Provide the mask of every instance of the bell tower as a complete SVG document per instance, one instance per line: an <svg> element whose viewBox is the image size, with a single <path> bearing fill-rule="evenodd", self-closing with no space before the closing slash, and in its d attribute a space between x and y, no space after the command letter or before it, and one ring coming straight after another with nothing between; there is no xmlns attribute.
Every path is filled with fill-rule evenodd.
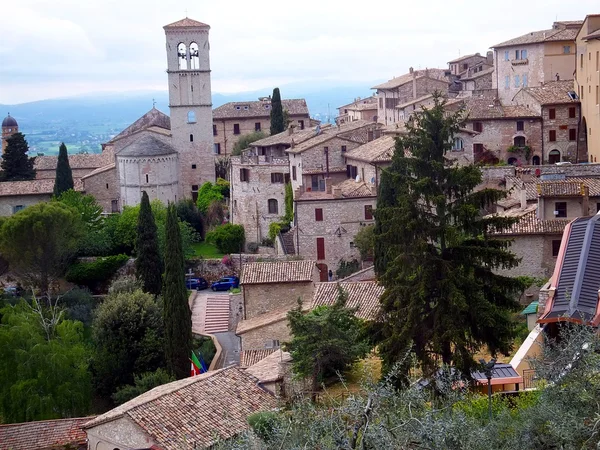
<svg viewBox="0 0 600 450"><path fill-rule="evenodd" d="M212 107L209 50L209 25L187 18L180 21L164 26L166 38L167 66L169 89L169 101L172 142L179 155L179 194L184 198L194 197L194 192L206 181L215 182L214 143L212 131Z"/></svg>
<svg viewBox="0 0 600 450"><path fill-rule="evenodd" d="M2 141L1 145L2 153L4 153L7 145L7 139L14 134L18 132L18 124L16 120L9 113L7 117L3 119L2 124L2 130L1 141Z"/></svg>

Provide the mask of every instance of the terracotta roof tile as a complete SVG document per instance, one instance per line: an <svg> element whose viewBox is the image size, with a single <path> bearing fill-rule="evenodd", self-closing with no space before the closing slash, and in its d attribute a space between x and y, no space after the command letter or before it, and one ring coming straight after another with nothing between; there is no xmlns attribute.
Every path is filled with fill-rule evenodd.
<svg viewBox="0 0 600 450"><path fill-rule="evenodd" d="M266 147L276 145L290 146L292 142L297 145L317 135L317 127L314 128L296 131L290 134L289 130L265 138L254 142L249 146L254 147ZM323 131L330 127L330 124L326 124L318 127Z"/></svg>
<svg viewBox="0 0 600 450"><path fill-rule="evenodd" d="M550 29L531 32L526 34L492 46L491 48L496 48L519 45L532 44L545 42L562 41L574 41L578 32L578 28L569 28L565 29Z"/></svg>
<svg viewBox="0 0 600 450"><path fill-rule="evenodd" d="M523 90L531 96L542 105L553 104L579 103L579 100L574 100L567 94L571 91L574 91L574 80L567 80L565 81L554 81L542 84L542 86L525 88Z"/></svg>
<svg viewBox="0 0 600 450"><path fill-rule="evenodd" d="M541 115L533 111L524 106L503 106L496 100L487 98L475 97L471 97L464 101L469 120L501 119L504 118L539 118Z"/></svg>
<svg viewBox="0 0 600 450"><path fill-rule="evenodd" d="M240 368L246 368L255 364L268 356L272 353L278 349L272 348L254 349L242 350L240 353Z"/></svg>
<svg viewBox="0 0 600 450"><path fill-rule="evenodd" d="M87 436L82 427L87 422L95 418L91 417L63 419L0 425L0 449L5 450L42 450L67 447L74 447L85 446L87 442Z"/></svg>
<svg viewBox="0 0 600 450"><path fill-rule="evenodd" d="M243 285L273 283L286 283L311 282L314 280L316 265L314 261L310 260L299 260L297 261L259 262L250 263L243 265L240 283Z"/></svg>
<svg viewBox="0 0 600 450"><path fill-rule="evenodd" d="M102 154L74 154L68 156L69 162L71 169L90 169L90 171L105 165L110 161L106 161L106 157ZM34 161L34 168L37 170L56 170L58 156L37 156Z"/></svg>
<svg viewBox="0 0 600 450"><path fill-rule="evenodd" d="M290 309L288 308L271 311L257 316L250 319L243 320L239 322L235 331L236 335L242 335L249 331L257 329L283 321L287 321L287 315ZM303 305L303 309L308 311L310 307L304 304Z"/></svg>
<svg viewBox="0 0 600 450"><path fill-rule="evenodd" d="M345 157L352 160L356 160L370 163L375 162L384 162L391 161L395 147L395 139L391 136L387 135L362 145L346 153Z"/></svg>
<svg viewBox="0 0 600 450"><path fill-rule="evenodd" d="M348 179L332 186L332 194L325 191L306 191L299 194L296 199L300 201L305 200L339 200L339 198L334 196L333 191L340 188L341 198L373 198L377 196L373 191L374 185L363 181L356 182L354 179Z"/></svg>
<svg viewBox="0 0 600 450"><path fill-rule="evenodd" d="M380 305L380 300L385 288L374 281L357 281L355 282L329 282L319 283L313 297L312 308L325 305L330 306L334 305L339 297L338 285L347 293L348 297L345 305L350 308L358 308L355 315L361 319L370 320L374 320L379 311Z"/></svg>
<svg viewBox="0 0 600 450"><path fill-rule="evenodd" d="M384 83L372 87L372 89L393 89L412 81L413 77L417 79L425 77L436 79L440 81L447 81L445 73L448 70L444 69L431 68L431 69L418 70L414 70L413 73L407 73L400 76L392 79Z"/></svg>
<svg viewBox="0 0 600 450"><path fill-rule="evenodd" d="M110 143L114 142L122 138L152 127L157 127L168 130L171 130L170 117L155 108L152 109L139 118L132 124L126 128L108 142Z"/></svg>
<svg viewBox="0 0 600 450"><path fill-rule="evenodd" d="M164 29L174 28L187 27L208 27L210 26L206 24L187 17L183 19L167 25L162 28Z"/></svg>
<svg viewBox="0 0 600 450"><path fill-rule="evenodd" d="M33 179L35 180L3 182L0 182L0 197L23 195L37 195L44 194L53 195L55 179ZM78 178L74 178L74 190L79 191L84 191L82 180Z"/></svg>
<svg viewBox="0 0 600 450"><path fill-rule="evenodd" d="M501 217L518 217L520 220L509 229L501 232L491 233L495 235L512 236L519 235L542 234L562 234L565 227L572 219L553 219L541 220L537 218L537 205L531 205L524 209L506 211L497 215Z"/></svg>
<svg viewBox="0 0 600 450"><path fill-rule="evenodd" d="M357 120L355 121L347 122L340 125L341 126L327 128L322 130L321 133L317 134L309 139L305 140L300 144L286 150L287 153L298 154L337 137L353 142L354 141L343 136L345 134L367 127L372 126L373 122L362 120Z"/></svg>
<svg viewBox="0 0 600 450"><path fill-rule="evenodd" d="M539 197L550 197L573 196L584 196L584 189L585 183L576 181L566 180L564 181L550 181L542 182L537 184L537 189Z"/></svg>
<svg viewBox="0 0 600 450"><path fill-rule="evenodd" d="M494 67L490 67L490 68L477 72L473 73L471 76L465 77L461 77L460 80L462 81L466 81L475 79L494 73Z"/></svg>
<svg viewBox="0 0 600 450"><path fill-rule="evenodd" d="M112 162L112 164L107 165L94 170L91 172L87 174L82 177L82 181L90 177L98 174L101 173L112 170L116 168L116 164Z"/></svg>
<svg viewBox="0 0 600 450"><path fill-rule="evenodd" d="M217 119L252 118L256 118L261 117L266 118L270 117L271 109L271 102L259 100L257 101L252 101L230 102L213 109L213 119ZM288 111L290 116L305 115L308 119L309 111L305 99L284 99L282 102L283 109Z"/></svg>
<svg viewBox="0 0 600 450"><path fill-rule="evenodd" d="M476 54L470 54L459 57L450 61L448 61L448 64L455 63L457 63L463 60L474 57L481 57L482 59L486 59L485 57L480 55L479 53L474 53Z"/></svg>
<svg viewBox="0 0 600 450"><path fill-rule="evenodd" d="M219 440L226 440L248 429L247 417L255 412L275 409L278 405L277 400L258 385L256 378L237 367L227 368L180 380L157 387L98 417L85 425L86 429L123 417L127 417L148 434L157 446L165 450L174 450L182 448L204 448L212 445Z"/></svg>
<svg viewBox="0 0 600 450"><path fill-rule="evenodd" d="M274 382L282 379L286 372L283 364L291 362L292 360L290 353L278 349L263 359L246 369L246 371L256 378L262 383Z"/></svg>

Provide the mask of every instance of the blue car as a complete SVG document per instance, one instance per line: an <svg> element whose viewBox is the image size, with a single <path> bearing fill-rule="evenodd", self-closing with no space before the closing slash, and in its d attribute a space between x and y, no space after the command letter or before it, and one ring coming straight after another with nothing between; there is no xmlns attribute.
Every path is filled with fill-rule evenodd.
<svg viewBox="0 0 600 450"><path fill-rule="evenodd" d="M224 277L215 282L212 283L211 288L214 291L226 291L235 288L239 288L239 278L234 276L229 277Z"/></svg>
<svg viewBox="0 0 600 450"><path fill-rule="evenodd" d="M208 283L204 278L198 277L200 278L187 278L186 281L186 288L190 290L200 290L207 289L208 287Z"/></svg>

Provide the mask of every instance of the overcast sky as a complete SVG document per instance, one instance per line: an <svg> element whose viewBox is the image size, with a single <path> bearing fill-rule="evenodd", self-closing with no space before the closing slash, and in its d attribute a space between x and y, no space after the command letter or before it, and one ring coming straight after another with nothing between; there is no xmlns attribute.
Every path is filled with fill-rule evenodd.
<svg viewBox="0 0 600 450"><path fill-rule="evenodd" d="M408 68L445 67L447 61L461 55L478 52L484 54L490 46L531 31L551 28L553 20L576 20L600 11L598 0L493 1L485 0L358 1L316 0L291 1L271 0L19 0L6 2L0 10L0 103L9 104L102 91L120 91L166 89L166 63L163 26L187 16L210 25L212 80L213 92L228 93L254 90L288 83L325 79L347 84L385 79L407 72Z"/></svg>

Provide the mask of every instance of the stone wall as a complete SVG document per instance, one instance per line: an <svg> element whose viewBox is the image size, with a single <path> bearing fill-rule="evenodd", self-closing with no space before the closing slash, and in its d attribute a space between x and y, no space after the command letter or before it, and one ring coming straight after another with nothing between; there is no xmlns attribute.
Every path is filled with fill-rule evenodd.
<svg viewBox="0 0 600 450"><path fill-rule="evenodd" d="M114 201L116 204L117 212L122 210L119 200L120 196L120 191L116 168L112 168L92 175L83 179L84 189L87 194L92 194L100 206L101 205L105 213L110 213L115 212L112 207Z"/></svg>
<svg viewBox="0 0 600 450"><path fill-rule="evenodd" d="M264 117L236 118L213 119L213 124L216 128L216 135L214 135L214 143L220 145L220 156L230 155L235 145L240 138L247 134L254 133L256 131L256 124L259 124L259 130L263 132L266 136L270 135L270 115ZM298 114L289 116L290 124L297 126L297 130L305 129L310 127L310 119L308 114ZM239 134L234 134L234 125L239 125ZM271 102L266 102L269 106Z"/></svg>
<svg viewBox="0 0 600 450"><path fill-rule="evenodd" d="M194 275L205 278L210 283L219 279L225 276L237 275L239 272L234 263L230 266L223 264L222 259L193 259L186 262L186 270L187 274L191 270Z"/></svg>
<svg viewBox="0 0 600 450"><path fill-rule="evenodd" d="M229 322L229 331L235 332L235 331L240 320L242 320L244 316L244 312L243 305L244 305L242 292L235 294L229 294L229 303L230 307Z"/></svg>
<svg viewBox="0 0 600 450"><path fill-rule="evenodd" d="M240 336L241 340L241 347L242 351L253 349L267 348L271 344L272 340L278 340L282 343L290 340L291 334L288 326L288 322L286 318L282 319L282 320L248 331Z"/></svg>
<svg viewBox="0 0 600 450"><path fill-rule="evenodd" d="M251 164L241 163L241 158L232 158L230 182L231 180L231 196L232 200L231 211L231 223L243 225L246 235L246 242L260 242L268 236L269 227L271 223L279 221L281 216L285 215L285 183L272 183L272 173L280 173L284 180L290 169L287 161L278 160L282 162ZM277 205L277 213L269 213L269 199L275 200ZM247 170L248 176L248 181L242 181L241 170Z"/></svg>
<svg viewBox="0 0 600 450"><path fill-rule="evenodd" d="M275 310L292 309L296 307L298 299L301 299L304 304L308 304L312 301L312 297L315 289L315 282L292 283L276 283L254 284L247 284L242 286L245 305L245 319L251 319L258 316Z"/></svg>
<svg viewBox="0 0 600 450"><path fill-rule="evenodd" d="M498 88L498 96L503 105L509 105L513 103L513 99L517 93L523 86L523 75L527 75L527 86L538 86L544 81L544 44L539 43L537 44L524 44L516 46L506 47L500 48L496 50L496 58L495 71L493 79L493 88ZM516 60L516 50L522 51L527 50L527 58L523 60ZM520 77L518 85L515 84L516 76ZM508 61L505 60L505 52L508 52ZM506 77L508 77L508 87L506 83Z"/></svg>
<svg viewBox="0 0 600 450"><path fill-rule="evenodd" d="M113 450L118 447L135 448L149 448L155 443L150 436L145 433L130 419L126 417L122 417L117 419L94 427L86 430L88 441L88 448L98 450Z"/></svg>
<svg viewBox="0 0 600 450"><path fill-rule="evenodd" d="M4 196L0 197L0 216L12 216L15 212L15 207L20 206L25 207L33 205L42 202L50 201L52 194L39 194L37 195L18 195Z"/></svg>
<svg viewBox="0 0 600 450"><path fill-rule="evenodd" d="M525 235L510 237L514 240L510 247L510 251L518 257L522 259L520 263L516 268L511 269L497 270L498 273L509 276L527 276L541 278L549 278L553 273L557 258L552 256L552 240L561 240L561 234L556 235Z"/></svg>
<svg viewBox="0 0 600 450"><path fill-rule="evenodd" d="M376 204L376 196L363 198L351 198L296 201L298 234L294 236L299 251L299 255L306 259L312 259L321 264L327 265L327 270L331 269L335 273L341 259L347 260L360 259L359 251L353 244L354 237L361 227L373 223L375 220L365 218L365 206L370 206L374 211ZM325 259L317 260L317 238L323 238L325 247ZM315 209L321 208L323 212L323 221L316 221Z"/></svg>
<svg viewBox="0 0 600 450"><path fill-rule="evenodd" d="M516 175L516 171L514 166L488 166L486 167L481 167L482 177L482 181L493 180L502 180L509 176L511 177Z"/></svg>

